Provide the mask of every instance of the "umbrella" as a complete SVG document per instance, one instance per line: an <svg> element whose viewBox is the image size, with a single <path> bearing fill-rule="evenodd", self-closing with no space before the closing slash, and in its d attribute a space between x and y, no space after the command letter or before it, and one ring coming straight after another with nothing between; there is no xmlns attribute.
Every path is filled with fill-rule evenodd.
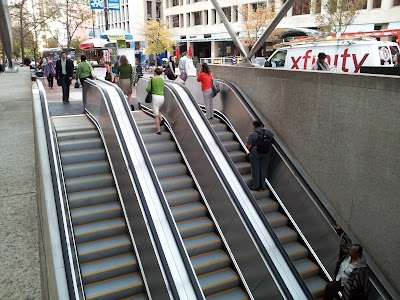
<svg viewBox="0 0 400 300"><path fill-rule="evenodd" d="M175 55L177 59L180 57L180 53L179 48L178 46L175 50Z"/></svg>
<svg viewBox="0 0 400 300"><path fill-rule="evenodd" d="M115 28L108 30L99 35L101 39L116 40L131 40L133 39L133 35L126 31L121 29Z"/></svg>
<svg viewBox="0 0 400 300"><path fill-rule="evenodd" d="M192 50L190 46L188 49L188 56L191 57L193 56Z"/></svg>
<svg viewBox="0 0 400 300"><path fill-rule="evenodd" d="M81 49L84 50L92 48L104 48L107 43L108 43L107 40L96 38L92 38L94 39L89 39L81 43L80 46Z"/></svg>

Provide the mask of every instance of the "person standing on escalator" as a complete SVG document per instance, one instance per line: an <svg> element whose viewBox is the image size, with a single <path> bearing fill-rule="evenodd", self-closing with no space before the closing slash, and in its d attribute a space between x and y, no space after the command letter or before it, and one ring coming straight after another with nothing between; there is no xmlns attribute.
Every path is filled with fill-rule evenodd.
<svg viewBox="0 0 400 300"><path fill-rule="evenodd" d="M203 96L206 109L206 116L208 120L213 119L213 95L212 84L213 74L206 63L202 63L201 71L197 77L197 81L201 83Z"/></svg>

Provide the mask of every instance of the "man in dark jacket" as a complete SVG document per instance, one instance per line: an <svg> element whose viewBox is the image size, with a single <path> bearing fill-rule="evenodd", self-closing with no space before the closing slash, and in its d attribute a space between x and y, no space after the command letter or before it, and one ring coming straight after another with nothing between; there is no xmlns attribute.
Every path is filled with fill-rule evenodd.
<svg viewBox="0 0 400 300"><path fill-rule="evenodd" d="M69 102L69 93L70 85L72 81L73 72L74 68L73 62L69 59L67 59L67 55L66 52L62 52L61 55L61 59L56 62L56 74L57 84L62 86L63 100L64 104L65 103Z"/></svg>

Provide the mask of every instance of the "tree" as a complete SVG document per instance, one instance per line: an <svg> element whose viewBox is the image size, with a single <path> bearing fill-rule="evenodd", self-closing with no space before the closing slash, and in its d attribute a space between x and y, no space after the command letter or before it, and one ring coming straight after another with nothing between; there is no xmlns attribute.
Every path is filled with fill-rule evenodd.
<svg viewBox="0 0 400 300"><path fill-rule="evenodd" d="M316 16L316 24L320 30L326 33L332 33L344 32L348 26L352 23L359 13L359 10L364 8L366 4L366 0L328 0L321 5L321 1L315 1L316 4L314 8L315 12L322 12Z"/></svg>
<svg viewBox="0 0 400 300"><path fill-rule="evenodd" d="M253 5L242 5L240 9L239 8L239 13L242 17L242 34L241 39L244 45L250 48L254 45L262 34L264 28L266 28L271 21L275 15L274 10L274 6L267 7L259 3L254 11Z"/></svg>
<svg viewBox="0 0 400 300"><path fill-rule="evenodd" d="M168 28L167 23L161 20L149 20L145 26L143 30L143 35L145 39L146 45L146 54L156 54L161 53L167 51L172 51L172 46L176 44L172 39L174 35ZM156 66L157 64L157 58L156 60Z"/></svg>

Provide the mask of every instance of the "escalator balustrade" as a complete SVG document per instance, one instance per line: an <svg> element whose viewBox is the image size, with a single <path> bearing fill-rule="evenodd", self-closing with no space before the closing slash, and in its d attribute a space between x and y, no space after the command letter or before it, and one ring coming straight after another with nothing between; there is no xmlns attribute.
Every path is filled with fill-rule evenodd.
<svg viewBox="0 0 400 300"><path fill-rule="evenodd" d="M209 218L207 208L204 204L186 165L171 135L163 125L161 129L161 135L155 135L155 123L153 118L141 111L136 111L132 113L136 122L156 173L179 231L203 292L207 299L250 299L242 287L240 278L232 266L232 261L226 252L222 241L215 228L213 221Z"/></svg>
<svg viewBox="0 0 400 300"><path fill-rule="evenodd" d="M104 146L96 126L84 115L71 117L53 117L52 121L55 129L60 153L67 194L72 220L74 234L77 248L84 291L86 299L120 299L126 297L130 299L141 300L148 299L142 277L128 230Z"/></svg>

